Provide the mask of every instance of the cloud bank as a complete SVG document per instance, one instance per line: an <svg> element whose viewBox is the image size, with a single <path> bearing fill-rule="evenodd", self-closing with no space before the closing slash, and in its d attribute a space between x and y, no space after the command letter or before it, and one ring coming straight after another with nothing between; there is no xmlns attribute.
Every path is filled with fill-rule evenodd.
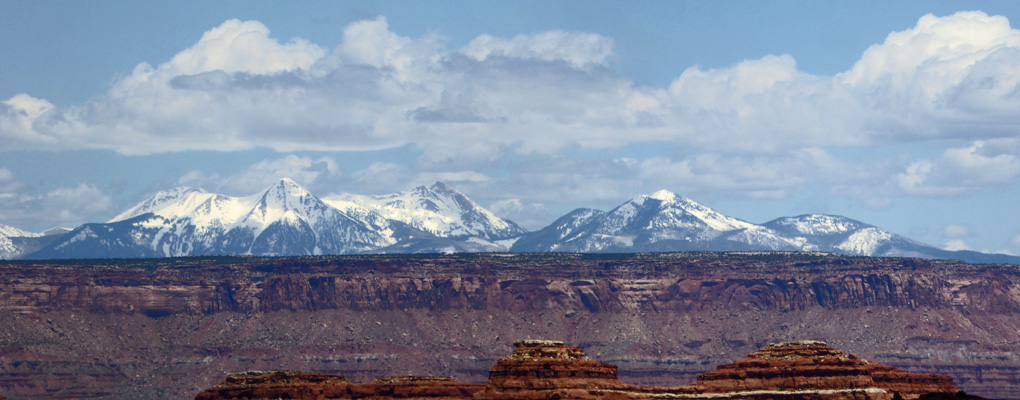
<svg viewBox="0 0 1020 400"><path fill-rule="evenodd" d="M1015 182L1020 173L1020 112L1020 34L1006 18L978 12L962 12L948 16L923 15L914 27L891 34L870 48L848 70L828 77L801 72L790 55L771 55L722 68L687 67L666 87L640 86L613 70L614 40L593 32L550 31L505 38L482 34L460 49L450 49L438 32L415 38L394 34L383 16L346 25L340 45L331 50L299 38L281 42L261 22L230 20L206 32L198 42L158 66L143 62L104 93L78 105L60 106L24 93L0 102L0 147L3 151L105 149L131 155L194 150L234 151L266 146L279 151L362 151L412 146L420 157L411 165L382 161L360 171L340 171L334 158L293 156L262 162L235 176L223 177L192 171L180 182L244 193L281 174L309 182L361 182L367 192L400 190L426 179L454 179L485 193L512 192L515 196L491 197L508 215L566 199L622 199L649 189L634 181L655 182L656 188L704 189L751 198L784 198L798 188L817 186L859 199L871 208L889 204L882 199L897 196L949 196ZM636 157L615 155L633 147L643 148ZM922 149L871 153L870 149ZM495 169L508 172L496 178Z"/></svg>
<svg viewBox="0 0 1020 400"><path fill-rule="evenodd" d="M132 154L187 150L236 150L265 145L282 151L299 150L386 148L413 142L432 157L457 156L453 143L471 142L488 157L507 151L550 152L569 146L614 148L643 141L667 141L723 151L775 151L808 146L842 146L944 138L985 139L1006 136L1020 125L1020 115L1014 112L1020 104L1020 31L1011 28L1007 19L978 12L962 12L947 17L923 16L914 28L890 34L883 43L871 46L848 71L829 77L800 72L789 55L768 56L719 69L687 68L667 88L639 87L607 68L614 47L611 39L592 33L557 31L503 38L482 34L460 49L447 49L439 35L411 39L392 33L384 17L352 23L344 29L342 44L330 51L299 38L283 43L270 36L269 28L256 21L229 20L205 33L197 43L156 67L143 63L104 94L78 106L58 107L24 93L3 102L1 133L7 150L104 148Z"/></svg>

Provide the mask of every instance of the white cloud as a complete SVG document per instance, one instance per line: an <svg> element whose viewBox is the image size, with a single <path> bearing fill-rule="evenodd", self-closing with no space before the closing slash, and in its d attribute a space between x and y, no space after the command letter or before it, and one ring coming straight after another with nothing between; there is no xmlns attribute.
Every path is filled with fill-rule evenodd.
<svg viewBox="0 0 1020 400"><path fill-rule="evenodd" d="M534 59L546 61L564 61L576 68L584 68L597 65L605 65L613 50L613 40L596 34L579 32L550 31L531 35L519 35L509 39L500 38L485 34L478 36L460 51L476 61L484 61L490 57L506 57L511 58Z"/></svg>
<svg viewBox="0 0 1020 400"><path fill-rule="evenodd" d="M40 231L53 227L74 227L82 223L102 220L114 211L114 204L110 196L93 184L81 183L74 187L61 187L40 195L32 195L15 192L0 194L0 224L23 227L35 231ZM18 183L19 188L25 186Z"/></svg>
<svg viewBox="0 0 1020 400"><path fill-rule="evenodd" d="M957 195L985 187L992 187L1012 183L1020 174L1020 158L1015 154L1010 154L1013 149L990 145L983 141L977 141L966 147L950 148L937 158L914 161L905 170L894 177L899 188L907 194L927 196L938 196Z"/></svg>
<svg viewBox="0 0 1020 400"><path fill-rule="evenodd" d="M0 167L0 195L8 194L22 188L24 185L17 180L13 172L9 169L4 167Z"/></svg>
<svg viewBox="0 0 1020 400"><path fill-rule="evenodd" d="M951 251L972 250L963 240L959 239L955 239L948 241L944 244L943 249Z"/></svg>
<svg viewBox="0 0 1020 400"><path fill-rule="evenodd" d="M325 49L297 37L286 44L281 44L274 39L269 38L269 28L257 21L243 21L232 19L206 32L198 42L188 49L177 54L167 63L160 66L155 70L167 76L190 75L213 71L222 71L228 73L246 73L256 75L265 75L308 68L316 61L326 54Z"/></svg>
<svg viewBox="0 0 1020 400"><path fill-rule="evenodd" d="M518 198L511 198L497 201L491 204L488 209L499 217L511 220L526 229L533 230L541 229L549 224L558 215L553 215L543 204L524 201Z"/></svg>
<svg viewBox="0 0 1020 400"><path fill-rule="evenodd" d="M342 44L331 52L299 38L283 43L271 37L268 28L259 22L231 20L205 33L197 43L155 68L142 62L130 75L116 82L108 93L76 107L56 108L44 100L21 94L6 101L0 121L0 136L10 142L9 150L104 148L132 154L186 150L235 150L263 146L283 151L379 149L414 144L433 160L463 159L493 160L511 152L550 154L566 148L612 149L647 141L667 141L710 151L733 153L781 152L799 148L853 146L954 137L988 141L1020 126L1017 89L1020 78L1020 32L1009 27L1007 19L968 11L945 17L923 16L913 28L890 34L884 42L870 47L850 70L835 76L818 76L801 72L790 55L772 55L719 69L686 68L667 88L641 87L607 69L614 41L594 33L553 31L505 38L482 34L463 48L450 51L435 32L416 39L393 33L384 17L354 22L344 29Z"/></svg>
<svg viewBox="0 0 1020 400"><path fill-rule="evenodd" d="M943 229L943 237L948 238L962 238L971 236L970 230L967 226L955 224L948 224Z"/></svg>
<svg viewBox="0 0 1020 400"><path fill-rule="evenodd" d="M335 159L328 157L313 158L288 155L281 158L263 160L249 166L242 171L227 177L222 177L218 174L207 174L198 170L190 171L178 179L178 183L184 186L205 188L203 189L234 195L247 195L255 193L268 187L281 178L289 178L301 185L311 189L320 188L328 188L330 184L339 180L342 176Z"/></svg>
<svg viewBox="0 0 1020 400"><path fill-rule="evenodd" d="M553 190L565 199L622 198L646 191L646 186L696 191L714 190L756 198L784 198L803 186L819 185L876 207L888 207L892 195L945 196L1013 182L1020 173L1020 145L1009 139L1020 127L1020 32L1011 28L1005 18L967 11L944 17L923 16L913 28L889 34L886 40L869 48L847 72L828 77L804 73L790 55L771 55L722 68L688 67L666 87L642 87L612 71L613 40L595 33L551 31L505 38L482 34L461 49L448 49L439 33L416 38L395 34L384 17L355 22L344 28L341 44L331 51L301 39L280 42L261 22L229 20L205 33L199 41L160 65L139 64L131 74L114 82L109 92L74 107L60 107L22 93L0 104L0 138L5 150L101 148L132 154L192 150L233 150L266 147L282 151L362 150L413 146L421 155L414 166L382 163L343 176L330 161L296 156L263 162L231 177L192 171L179 182L250 194L281 175L328 189L357 183L377 193L398 190L429 180L459 180L478 188L511 184L545 202L539 190ZM851 161L841 149L861 153L890 144L920 144L941 155L925 159L900 159L882 154ZM633 159L573 164L560 161L559 153L608 154L631 145L658 147L683 151L653 149ZM523 175L516 183L484 169L507 164ZM548 168L534 170L512 164L516 156L541 160Z"/></svg>
<svg viewBox="0 0 1020 400"><path fill-rule="evenodd" d="M53 104L43 99L35 98L26 94L18 94L7 100L0 102L0 138L15 143L23 142L38 143L45 146L56 144L54 139L36 131L33 125L38 118L54 108Z"/></svg>

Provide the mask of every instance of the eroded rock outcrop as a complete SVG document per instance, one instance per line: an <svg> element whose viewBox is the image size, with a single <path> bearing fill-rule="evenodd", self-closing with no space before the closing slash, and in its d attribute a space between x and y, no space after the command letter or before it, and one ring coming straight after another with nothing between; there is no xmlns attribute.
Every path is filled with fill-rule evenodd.
<svg viewBox="0 0 1020 400"><path fill-rule="evenodd" d="M344 378L319 374L303 374L284 371L233 374L224 382L196 396L196 400L254 399L273 398L304 399L467 399L483 400L594 399L651 399L656 398L752 400L870 400L915 399L928 393L955 393L959 390L949 377L926 374L915 374L863 360L816 341L802 341L771 344L731 364L723 365L713 372L702 374L694 384L678 387L646 387L622 383L618 380L616 366L587 358L580 348L549 340L523 340L515 343L516 349L511 356L500 359L490 371L490 378L485 386L461 383L449 378L421 377L402 377L382 379L365 384L352 384Z"/></svg>
<svg viewBox="0 0 1020 400"><path fill-rule="evenodd" d="M514 343L516 350L511 356L501 359L490 371L490 377L484 391L476 395L475 399L519 399L574 398L578 399L589 398L594 395L593 391L604 389L626 390L632 388L617 379L617 366L588 359L580 348L566 345L559 341L541 340L523 340Z"/></svg>
<svg viewBox="0 0 1020 400"><path fill-rule="evenodd" d="M954 393L959 391L950 377L931 374L916 374L860 359L856 356L834 349L819 341L796 341L771 344L731 364L719 366L715 371L699 375L698 380L692 385L698 393L736 393L762 391L799 393L806 396L818 393L826 394L826 399L891 399L897 392L905 399L913 399L928 393Z"/></svg>
<svg viewBox="0 0 1020 400"><path fill-rule="evenodd" d="M1020 327L1020 267L909 259L870 258L798 253L680 253L616 255L541 254L492 254L278 258L236 257L50 262L0 262L0 372L0 394L27 399L74 397L93 399L148 398L186 399L233 371L279 369L325 372L365 383L381 376L440 374L476 384L486 383L490 367L513 350L508 339L527 337L555 337L584 348L589 357L618 366L622 382L647 386L676 386L771 343L795 337L813 337L873 361L901 369L952 376L960 389L989 398L1020 400L1020 342L1014 340Z"/></svg>
<svg viewBox="0 0 1020 400"><path fill-rule="evenodd" d="M484 385L459 382L449 377L430 377L408 376L384 378L367 383L357 384L341 377L325 374L304 373L289 371L251 371L231 375L223 382L198 394L195 400L208 400L305 399L313 400L336 399L409 399L454 400L471 399L474 394L482 389Z"/></svg>
<svg viewBox="0 0 1020 400"><path fill-rule="evenodd" d="M311 373L288 371L250 371L232 374L223 382L197 395L195 400L244 399L276 399L280 398L299 399L343 398L352 382L344 378L326 374Z"/></svg>

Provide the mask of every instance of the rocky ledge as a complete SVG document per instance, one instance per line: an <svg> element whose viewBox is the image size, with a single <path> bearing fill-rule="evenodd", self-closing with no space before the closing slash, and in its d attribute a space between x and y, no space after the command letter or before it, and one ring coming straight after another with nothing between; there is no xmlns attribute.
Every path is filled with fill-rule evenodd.
<svg viewBox="0 0 1020 400"><path fill-rule="evenodd" d="M966 398L949 377L930 374L916 374L860 359L854 355L834 349L819 341L797 341L771 344L731 364L723 365L713 372L703 374L691 385L676 387L652 387L626 384L618 380L616 366L587 358L581 349L558 341L538 340L523 340L515 343L515 353L499 360L490 372L490 377L486 385L462 383L449 378L427 377L399 377L382 379L364 384L356 384L337 376L286 371L252 372L231 375L226 381L199 394L195 400L246 399L506 399L716 399L739 400L868 400L917 399L932 392Z"/></svg>
<svg viewBox="0 0 1020 400"><path fill-rule="evenodd" d="M741 393L768 392L780 394L790 392L821 399L886 399L898 394L905 399L912 399L928 393L955 393L959 391L950 377L932 374L918 374L863 360L854 355L834 349L819 341L796 341L771 344L731 364L719 366L715 371L699 375L698 380L692 385L698 393Z"/></svg>

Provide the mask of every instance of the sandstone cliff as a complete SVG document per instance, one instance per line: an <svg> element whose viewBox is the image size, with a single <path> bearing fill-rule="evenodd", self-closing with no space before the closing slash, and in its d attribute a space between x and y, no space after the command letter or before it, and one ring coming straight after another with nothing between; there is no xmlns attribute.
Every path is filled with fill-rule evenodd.
<svg viewBox="0 0 1020 400"><path fill-rule="evenodd" d="M516 350L510 357L502 358L490 371L490 377L486 385L458 384L448 378L406 377L396 379L401 385L397 391L386 379L362 385L352 384L345 379L317 374L299 374L285 371L233 374L224 382L197 395L195 400L263 399L279 398L300 399L385 399L518 400L559 399L567 400L610 399L653 399L657 398L743 400L865 400L916 399L921 395L958 393L950 377L936 375L914 374L879 364L864 361L815 341L803 341L772 344L732 364L721 366L715 371L702 375L692 385L676 387L647 387L625 384L618 380L616 366L588 359L579 348L565 345L561 342L542 340L523 340L515 343Z"/></svg>
<svg viewBox="0 0 1020 400"><path fill-rule="evenodd" d="M499 357L509 352L508 337L556 337L578 345L598 360L619 366L620 379L629 384L672 386L688 383L717 365L728 363L769 343L809 336L895 368L952 376L964 391L993 398L1020 398L1020 373L1020 273L1016 267L907 259L880 259L804 254L686 254L618 255L501 255L255 258L237 257L77 263L1 263L0 277L0 394L29 398L187 398L231 371L285 369L337 374L362 383L386 375L447 375L463 382L482 383Z"/></svg>

